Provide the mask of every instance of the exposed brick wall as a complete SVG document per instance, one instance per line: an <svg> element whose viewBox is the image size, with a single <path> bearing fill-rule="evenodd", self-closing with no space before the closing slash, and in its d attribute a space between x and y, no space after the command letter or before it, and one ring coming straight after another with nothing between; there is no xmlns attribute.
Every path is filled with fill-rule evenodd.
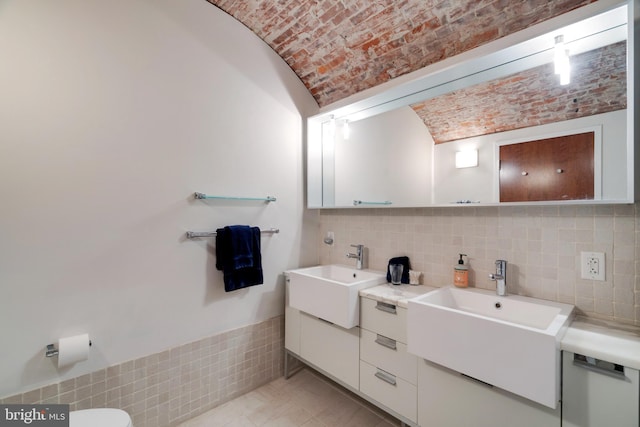
<svg viewBox="0 0 640 427"><path fill-rule="evenodd" d="M425 123L437 143L577 118L626 108L626 41L571 57L571 84L564 86L560 85L552 63L507 77L453 92L412 106Z"/></svg>
<svg viewBox="0 0 640 427"><path fill-rule="evenodd" d="M596 0L341 0L252 0L208 0L240 21L264 40L286 61L301 79L322 107L365 89L378 85L391 79L460 53L590 3Z"/></svg>

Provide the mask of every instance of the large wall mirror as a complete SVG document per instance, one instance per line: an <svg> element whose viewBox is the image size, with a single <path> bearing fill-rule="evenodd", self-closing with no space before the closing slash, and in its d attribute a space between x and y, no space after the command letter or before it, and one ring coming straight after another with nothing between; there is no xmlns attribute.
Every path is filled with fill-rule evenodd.
<svg viewBox="0 0 640 427"><path fill-rule="evenodd" d="M635 0L625 2L602 0L449 59L332 105L308 120L308 206L312 208L351 207L403 207L477 205L509 203L629 203L635 200L634 149L634 78L633 65ZM551 182L547 177L572 181L588 179L590 188L572 197L562 192L540 198L539 194L552 193L535 189L533 198L513 201L499 185L507 180L506 153L521 153L528 163L515 173L518 179L529 184ZM567 151L576 134L590 134L591 144ZM536 141L562 141L544 152L520 149L534 145ZM574 173L576 152L586 152L581 170ZM536 180L536 171L549 169L554 175L542 175ZM532 161L537 156L544 157L548 168L540 161Z"/></svg>

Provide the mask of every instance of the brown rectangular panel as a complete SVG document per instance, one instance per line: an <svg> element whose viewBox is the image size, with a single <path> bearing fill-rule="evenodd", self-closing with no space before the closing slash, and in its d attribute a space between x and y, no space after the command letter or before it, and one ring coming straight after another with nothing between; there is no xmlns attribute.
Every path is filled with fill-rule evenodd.
<svg viewBox="0 0 640 427"><path fill-rule="evenodd" d="M500 202L571 200L592 200L594 196L594 132L569 135L500 146Z"/></svg>

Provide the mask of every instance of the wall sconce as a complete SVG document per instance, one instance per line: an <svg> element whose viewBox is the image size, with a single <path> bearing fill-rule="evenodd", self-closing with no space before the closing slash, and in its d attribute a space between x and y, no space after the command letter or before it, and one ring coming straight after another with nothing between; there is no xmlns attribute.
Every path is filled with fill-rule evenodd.
<svg viewBox="0 0 640 427"><path fill-rule="evenodd" d="M478 167L478 150L466 150L464 151L457 151L455 154L455 167L458 168Z"/></svg>
<svg viewBox="0 0 640 427"><path fill-rule="evenodd" d="M559 35L555 37L554 60L554 64L555 74L560 75L560 85L566 85L570 83L570 69L569 52L564 46L564 35Z"/></svg>
<svg viewBox="0 0 640 427"><path fill-rule="evenodd" d="M331 140L335 139L336 135L336 120L334 116L335 115L329 115L329 120L323 123L323 138L325 138L324 133L326 130L326 136L327 140L331 139Z"/></svg>

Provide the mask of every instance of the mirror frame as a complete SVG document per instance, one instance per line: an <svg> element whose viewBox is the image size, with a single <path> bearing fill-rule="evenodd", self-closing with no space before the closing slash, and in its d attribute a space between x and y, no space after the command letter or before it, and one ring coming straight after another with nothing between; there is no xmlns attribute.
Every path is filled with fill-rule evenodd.
<svg viewBox="0 0 640 427"><path fill-rule="evenodd" d="M350 122L369 117L475 84L506 76L551 61L553 53L553 32L560 33L570 26L586 37L593 33L593 26L582 21L627 4L627 25L621 30L611 30L612 37L620 36L615 31L626 31L627 48L627 196L621 200L591 200L497 203L475 203L470 206L584 204L608 204L631 203L640 198L640 171L633 166L640 163L640 150L634 150L634 122L638 121L640 116L633 107L637 101L634 85L639 77L635 76L635 60L640 56L637 51L638 47L634 40L638 35L640 12L640 0L599 0L588 5L548 20L463 53L402 76L344 99L321 109L319 114L307 119L307 208L352 208L372 206L324 206L325 194L334 191L323 184L323 159L322 128L330 122L348 118ZM458 204L437 205L426 204L419 206L401 206L406 207L436 207L465 206ZM383 207L390 208L395 206L388 205Z"/></svg>

